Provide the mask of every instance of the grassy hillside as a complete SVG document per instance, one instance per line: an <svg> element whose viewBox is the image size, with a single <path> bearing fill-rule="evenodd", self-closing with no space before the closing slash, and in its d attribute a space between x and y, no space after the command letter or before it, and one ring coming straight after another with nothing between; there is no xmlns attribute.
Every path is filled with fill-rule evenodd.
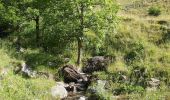
<svg viewBox="0 0 170 100"><path fill-rule="evenodd" d="M169 9L168 9L170 5L169 0L117 0L119 4L121 9L117 15L121 17L120 23L118 27L118 33L114 35L113 40L114 48L120 53L115 55L117 55L117 57L118 61L116 61L126 68L128 66L136 66L136 65L145 67L150 68L155 68L159 67L165 69L167 68L167 71L169 71L170 65L170 16ZM161 13L159 16L152 16L148 14L148 9L153 6L157 6L160 7ZM129 61L126 59L134 59L134 61L132 61L129 65Z"/></svg>
<svg viewBox="0 0 170 100"><path fill-rule="evenodd" d="M118 13L118 15L120 18L120 22L118 26L118 31L113 37L111 41L114 46L115 54L116 58L114 63L109 67L109 71L113 73L118 72L123 72L127 74L132 74L134 70L134 69L138 69L143 68L147 70L146 72L149 74L149 77L154 77L159 79L163 81L163 77L168 80L170 79L170 11L169 9L170 5L170 1L168 0L117 0L119 4L121 9ZM154 92L150 93L146 93L143 99L145 99L150 96L153 98L157 99L170 93L166 90L159 93ZM158 16L153 16L148 14L148 10L152 7L158 7L162 13ZM167 73L167 76L162 75L161 73ZM168 82L166 86L170 85ZM151 94L155 94L153 95L151 96ZM163 83L162 86L164 86ZM157 95L158 97L155 96ZM153 99L148 99L151 100Z"/></svg>
<svg viewBox="0 0 170 100"><path fill-rule="evenodd" d="M103 72L98 72L92 73L100 78L98 79L107 80L111 80L109 93L113 95L113 91L120 95L130 99L153 100L162 99L169 100L170 89L170 8L170 0L117 0L118 4L120 5L120 9L118 13L119 21L117 25L117 31L109 36L105 39L104 43L97 43L97 40L91 39L92 44L89 44L91 48L85 48L84 53L84 59L94 55L88 52L94 51L94 54L102 54L113 57L113 61L108 68L107 73ZM24 52L20 53L16 52L15 48L9 38L0 41L0 72L7 68L9 70L7 75L0 74L0 100L2 99L11 100L11 98L16 99L20 99L24 98L30 100L38 99L43 100L51 100L52 98L49 92L50 88L55 84L55 80L49 80L42 78L30 79L26 79L22 77L13 73L13 62L17 63L19 62L26 61L30 67L37 71L51 73L56 74L59 67L60 67L64 64L64 58L69 58L72 60L68 63L75 64L77 54L76 43L71 43L67 50L61 55L57 55L45 52L40 48L25 48ZM151 90L151 91L147 89L146 83L150 78L155 78L161 81L160 86L157 90ZM156 16L149 15L149 9L152 7L157 7L161 11L160 15ZM119 82L120 74L128 77L131 82ZM143 76L138 76L135 72L136 70L143 74ZM90 38L99 38L94 34L90 34ZM49 65L49 62L53 62L57 65L51 66ZM106 52L100 52L104 49L107 48ZM93 49L93 44L98 44L95 47ZM3 76L4 80L1 80L1 76ZM101 94L102 97L106 95Z"/></svg>
<svg viewBox="0 0 170 100"><path fill-rule="evenodd" d="M23 61L25 59L17 59L15 50L12 46L9 41L4 40L0 40L0 100L5 100L3 99L10 100L20 100L24 98L24 99L31 100L37 99L46 100L52 99L52 97L50 93L50 88L55 85L55 81L51 80L43 79L45 78L27 79L24 78L20 75L18 75L14 74L13 70L16 66L15 67L15 63L19 63Z"/></svg>
<svg viewBox="0 0 170 100"><path fill-rule="evenodd" d="M132 14L140 16L146 16L148 8L152 6L156 6L160 8L162 11L162 15L163 13L162 17L164 15L168 15L170 14L170 10L168 9L170 6L170 1L168 0L117 0L117 2L121 5L121 9L122 9L121 13L128 14Z"/></svg>

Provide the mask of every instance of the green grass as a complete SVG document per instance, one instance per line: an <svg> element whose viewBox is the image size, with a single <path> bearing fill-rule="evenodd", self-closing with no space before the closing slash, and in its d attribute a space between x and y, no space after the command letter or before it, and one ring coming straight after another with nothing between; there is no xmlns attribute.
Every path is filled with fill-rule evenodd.
<svg viewBox="0 0 170 100"><path fill-rule="evenodd" d="M5 40L1 40L0 54L0 77L2 77L2 79L0 81L0 100L23 100L21 99L28 100L36 100L34 99L43 100L49 100L53 99L50 92L51 87L55 85L55 81L41 78L31 79L26 79L23 77L22 76L13 74L13 67L15 67L14 63L20 62L24 61L24 60L20 54L16 54L14 48L13 49L11 44L10 46L10 42ZM37 71L40 71L45 70L45 72L51 72L56 73L55 70L51 69L48 66L47 68L44 66L42 67L37 69ZM3 70L4 69L8 69L7 72L7 74L3 75L1 75L1 73ZM33 51L35 52L37 50L33 50L32 53ZM38 60L42 60L44 59L40 59ZM16 58L19 57L19 59ZM46 54L45 56L47 57ZM29 52L31 52L30 50ZM32 64L34 64L33 62ZM48 67L48 70L47 69Z"/></svg>
<svg viewBox="0 0 170 100"><path fill-rule="evenodd" d="M4 49L0 49L0 66L3 67L8 65L12 60L7 54Z"/></svg>
<svg viewBox="0 0 170 100"><path fill-rule="evenodd" d="M52 99L52 97L50 93L50 91L51 87L55 85L55 82L50 80L42 79L25 79L20 76L16 75L14 75L11 73L4 77L5 78L1 81L0 94L0 99L2 100L6 99L4 100L20 100L24 98L26 100L36 100L34 99L47 100Z"/></svg>
<svg viewBox="0 0 170 100"><path fill-rule="evenodd" d="M125 93L124 95L129 98L133 100L139 99L146 100L157 100L162 98L162 97L168 100L170 99L169 95L170 93L169 89L168 84L170 84L170 40L169 36L170 14L170 1L166 2L161 0L155 0L158 2L151 2L148 0L117 0L120 5L122 9L119 11L118 15L120 18L120 22L117 27L117 33L111 34L113 35L106 39L109 40L109 50L106 54L110 54L115 57L114 61L108 66L108 71L113 77L117 77L119 72L123 72L127 76L134 73L133 72L135 68L143 68L148 70L147 74L150 78L152 77L160 79L163 85L157 91L145 91L141 94L142 93ZM39 49L26 49L24 53L20 54L16 54L14 49L15 48L11 46L11 42L3 40L0 40L0 71L4 68L11 68L11 62L16 62L27 61L30 66L35 70L40 71L52 73L56 73L58 68L63 65L63 58L68 56L72 60L68 63L75 64L77 55L77 51L76 49L77 43L72 43L69 50L64 51L63 55L58 55L46 53ZM43 100L52 99L49 93L49 88L55 84L54 81L43 79L25 79L18 75L14 75L11 71L7 76L4 77L4 80L0 81L2 85L0 89L0 99L10 100L27 99L39 99ZM148 15L148 9L153 6L156 6L160 8L161 12L160 16L155 17ZM108 78L107 73L103 72L95 72L94 75L97 75L99 78L104 80ZM142 88L135 87L127 85L122 87L127 91L131 91L131 88L138 91ZM84 59L92 56L91 49L90 51L88 47L87 50L84 50ZM90 37L90 40L95 40L96 38L92 31L91 32L84 34L88 37ZM113 83L112 89L119 88L123 85L118 83ZM47 63L52 61L56 62L57 66L50 67ZM103 44L97 43L103 46ZM103 95L100 94L102 98ZM129 8L126 7L129 6Z"/></svg>

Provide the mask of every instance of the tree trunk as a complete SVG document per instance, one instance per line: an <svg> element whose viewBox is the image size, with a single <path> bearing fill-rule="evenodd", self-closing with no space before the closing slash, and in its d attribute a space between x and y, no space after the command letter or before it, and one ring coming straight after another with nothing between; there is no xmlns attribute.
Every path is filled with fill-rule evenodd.
<svg viewBox="0 0 170 100"><path fill-rule="evenodd" d="M35 23L36 21L36 43L39 48L40 45L40 35L39 22L39 16L36 16Z"/></svg>
<svg viewBox="0 0 170 100"><path fill-rule="evenodd" d="M78 56L77 60L77 64L80 65L82 52L82 41L79 37L77 41L78 41L78 53L77 58Z"/></svg>
<svg viewBox="0 0 170 100"><path fill-rule="evenodd" d="M77 37L78 45L78 53L77 64L80 65L82 53L82 43L83 39L84 25L84 7L83 2L80 6L80 26L79 33L79 37Z"/></svg>

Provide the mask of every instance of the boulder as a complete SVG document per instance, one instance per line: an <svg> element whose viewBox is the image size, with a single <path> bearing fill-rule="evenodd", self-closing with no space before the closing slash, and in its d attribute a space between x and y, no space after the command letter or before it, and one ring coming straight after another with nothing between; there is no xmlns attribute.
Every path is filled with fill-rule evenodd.
<svg viewBox="0 0 170 100"><path fill-rule="evenodd" d="M57 82L56 86L52 87L51 90L51 94L54 98L61 99L66 98L68 95L68 93L66 89L65 88L65 84L62 82Z"/></svg>
<svg viewBox="0 0 170 100"><path fill-rule="evenodd" d="M87 61L84 66L82 70L84 73L91 73L95 71L106 71L107 70L107 66L109 62L108 58L103 56L96 56L94 57L93 57L87 60Z"/></svg>
<svg viewBox="0 0 170 100"><path fill-rule="evenodd" d="M73 65L68 65L64 66L61 70L61 73L64 78L64 82L67 83L73 82L78 83L76 82L82 81L83 82L88 80L86 76L87 75L82 74L79 72L77 70Z"/></svg>

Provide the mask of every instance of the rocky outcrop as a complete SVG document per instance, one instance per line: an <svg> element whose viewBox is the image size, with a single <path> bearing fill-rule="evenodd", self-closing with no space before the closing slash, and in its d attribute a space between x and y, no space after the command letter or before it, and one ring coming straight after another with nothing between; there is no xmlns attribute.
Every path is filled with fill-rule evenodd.
<svg viewBox="0 0 170 100"><path fill-rule="evenodd" d="M107 69L107 67L109 60L107 57L101 56L95 56L97 57L93 57L89 59L88 59L84 66L82 70L83 70L84 73L91 73L95 71L106 71Z"/></svg>

